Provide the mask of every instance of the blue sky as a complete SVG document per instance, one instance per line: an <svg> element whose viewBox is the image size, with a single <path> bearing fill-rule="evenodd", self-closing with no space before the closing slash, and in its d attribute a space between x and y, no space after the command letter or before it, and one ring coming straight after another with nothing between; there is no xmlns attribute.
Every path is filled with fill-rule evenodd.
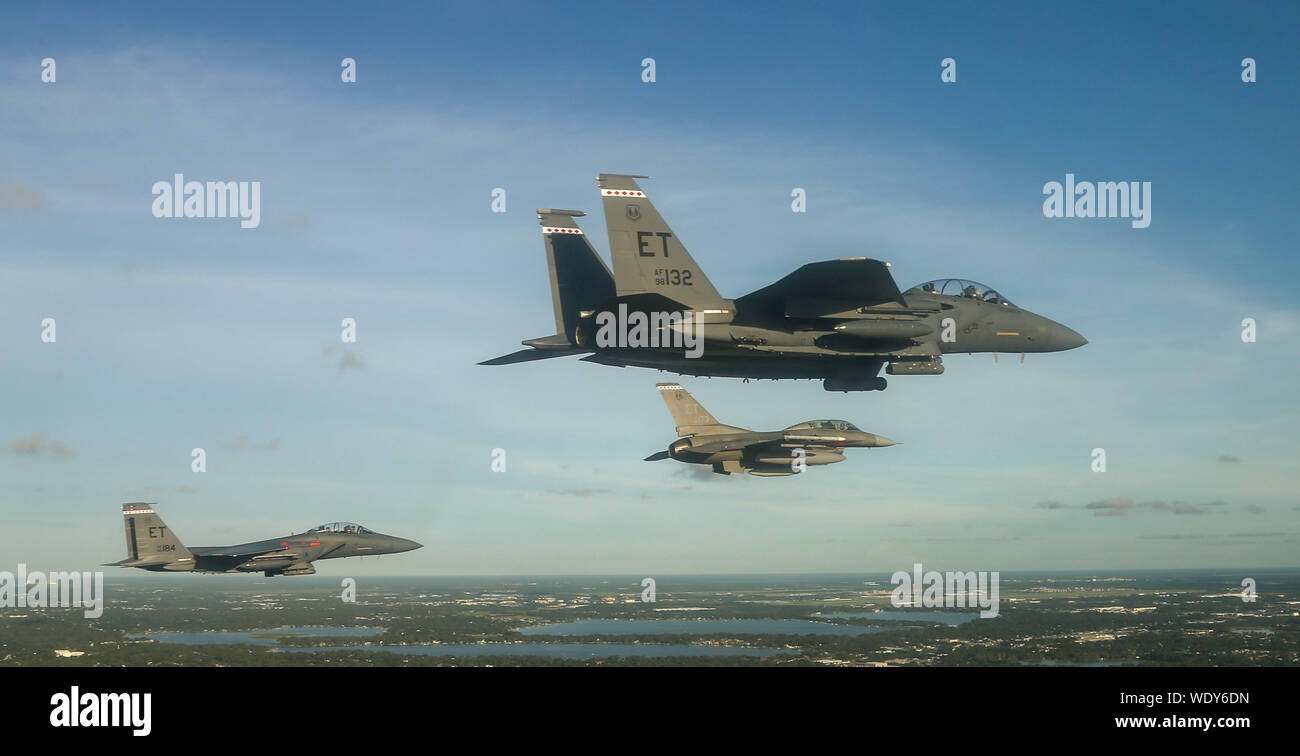
<svg viewBox="0 0 1300 756"><path fill-rule="evenodd" d="M205 545L254 539L343 518L424 542L426 549L379 561L322 563L326 575L896 571L913 565L995 570L1297 566L1300 514L1294 348L1300 327L1296 297L1296 7L1103 4L1087 8L829 5L809 11L782 6L425 4L300 9L226 3L221 12L159 4L62 4L12 13L0 41L0 336L7 348L0 384L0 562L72 570L121 558L120 502L152 500L185 542ZM944 377L896 377L885 393L829 394L813 382L682 381L722 422L767 429L814 417L842 417L904 445L851 454L847 463L787 479L724 478L641 459L674 439L653 383L670 375L557 360L494 369L473 364L553 330L544 256L533 207L577 207L598 250L608 252L593 175L601 171L648 173L648 193L724 296L741 296L812 260L865 255L890 261L901 287L952 275L990 283L1019 305L1072 326L1092 342L1078 351L1029 357L951 356ZM261 180L263 224L152 218L150 186L179 172L194 180ZM1041 186L1070 172L1082 179L1152 181L1152 224L1043 218ZM348 363L337 335L342 317L357 318L359 339ZM40 343L41 318L57 318L58 343ZM791 188L808 190L808 213L789 212ZM341 58L357 59L357 84L339 82ZM208 473L190 472L191 448L208 450ZM942 58L957 59L957 83L938 81ZM507 189L507 213L489 212L492 188ZM1241 343L1243 317L1257 319L1259 342ZM57 84L39 81L43 57L57 60ZM1241 82L1241 58L1257 59L1258 82ZM489 452L506 448L508 472L491 473ZM1090 471L1092 448L1107 449L1108 472ZM641 82L641 58L655 58L657 82Z"/></svg>

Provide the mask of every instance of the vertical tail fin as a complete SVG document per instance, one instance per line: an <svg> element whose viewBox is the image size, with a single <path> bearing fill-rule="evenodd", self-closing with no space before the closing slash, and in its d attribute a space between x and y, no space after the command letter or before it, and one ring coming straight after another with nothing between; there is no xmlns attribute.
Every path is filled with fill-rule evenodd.
<svg viewBox="0 0 1300 756"><path fill-rule="evenodd" d="M575 331L584 313L593 311L615 294L614 278L574 219L586 215L580 211L543 208L537 211L545 242L557 333L575 345L578 341Z"/></svg>
<svg viewBox="0 0 1300 756"><path fill-rule="evenodd" d="M656 385L676 424L676 431L679 436L704 435L734 431L740 429L721 424L706 410L678 383L657 383Z"/></svg>
<svg viewBox="0 0 1300 756"><path fill-rule="evenodd" d="M613 263L616 288L618 296L653 292L698 309L720 307L724 301L634 179L648 177L617 174L600 174L597 178L601 192Z"/></svg>
<svg viewBox="0 0 1300 756"><path fill-rule="evenodd" d="M122 505L125 525L128 558L121 563L127 566L140 566L178 562L193 564L192 554L155 512L154 505L146 503L128 503Z"/></svg>

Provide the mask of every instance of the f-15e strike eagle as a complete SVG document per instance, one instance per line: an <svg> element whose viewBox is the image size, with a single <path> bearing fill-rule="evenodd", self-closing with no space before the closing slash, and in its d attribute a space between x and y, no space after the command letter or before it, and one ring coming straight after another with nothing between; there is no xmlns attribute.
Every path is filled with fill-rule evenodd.
<svg viewBox="0 0 1300 756"><path fill-rule="evenodd" d="M765 477L793 475L803 471L807 466L831 464L844 461L843 449L854 447L886 447L896 445L894 441L859 429L844 420L814 420L799 423L778 431L758 432L721 424L680 385L673 383L658 383L657 387L676 423L676 431L680 438L663 451L647 457L645 462L671 458L682 462L711 465L715 473L725 474L747 472L752 475Z"/></svg>
<svg viewBox="0 0 1300 756"><path fill-rule="evenodd" d="M421 544L407 539L376 533L354 523L338 522L326 524L298 534L261 541L222 547L186 547L164 523L151 504L143 503L123 503L128 558L105 566L134 567L152 571L220 573L261 572L266 576L314 574L313 560L398 553L421 548Z"/></svg>
<svg viewBox="0 0 1300 756"><path fill-rule="evenodd" d="M575 222L581 211L544 209L538 211L546 247L557 334L523 341L527 349L480 363L493 366L583 353L583 360L607 365L649 367L688 375L783 379L822 379L826 391L881 391L887 386L880 369L891 375L941 374L943 354L983 352L1021 353L1062 351L1082 346L1088 341L1070 328L1019 307L989 287L961 279L934 280L900 293L885 262L866 258L848 258L807 264L775 283L734 300L722 298L646 196L633 175L601 174L598 178L613 261L612 274ZM599 327L616 311L660 326L699 337L703 346L692 356L660 339L647 346L602 337ZM685 321L673 323L669 313L686 313Z"/></svg>

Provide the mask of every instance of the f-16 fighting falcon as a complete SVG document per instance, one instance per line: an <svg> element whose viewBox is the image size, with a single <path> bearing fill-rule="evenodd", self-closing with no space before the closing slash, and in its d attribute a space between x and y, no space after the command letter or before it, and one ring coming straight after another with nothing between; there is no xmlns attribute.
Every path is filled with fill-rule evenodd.
<svg viewBox="0 0 1300 756"><path fill-rule="evenodd" d="M859 429L844 420L814 420L799 423L778 431L758 432L721 424L680 385L673 383L657 383L657 387L676 423L676 431L680 438L667 449L647 457L645 461L656 461L670 458L689 463L711 465L715 473L725 474L747 472L752 475L767 477L795 475L808 466L837 463L845 460L843 449L854 447L886 447L896 445L894 441Z"/></svg>
<svg viewBox="0 0 1300 756"><path fill-rule="evenodd" d="M480 363L493 366L583 353L583 360L607 365L647 367L688 375L783 379L821 379L827 391L871 391L887 387L880 368L890 375L935 375L943 373L943 354L984 352L1021 353L1063 351L1083 346L1088 341L1066 326L1019 307L988 286L961 279L940 279L900 292L885 262L866 258L847 258L807 264L775 283L736 299L723 299L647 197L633 175L602 174L598 177L614 266L612 275L574 220L585 212L544 208L538 211L546 249L557 334L523 341L528 348ZM699 342L691 352L681 349L682 339Z"/></svg>
<svg viewBox="0 0 1300 756"><path fill-rule="evenodd" d="M266 576L314 574L313 560L398 553L421 548L421 544L402 538L376 533L354 523L333 522L294 535L225 547L186 547L164 523L150 503L123 503L128 558L105 566L135 567L152 571L220 573L261 572Z"/></svg>

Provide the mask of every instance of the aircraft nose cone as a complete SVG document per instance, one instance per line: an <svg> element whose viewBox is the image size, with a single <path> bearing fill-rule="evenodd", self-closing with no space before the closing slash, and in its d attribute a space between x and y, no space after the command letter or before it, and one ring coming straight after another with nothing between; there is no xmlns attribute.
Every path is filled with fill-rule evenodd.
<svg viewBox="0 0 1300 756"><path fill-rule="evenodd" d="M873 434L875 447L887 447L897 445L897 442L882 436Z"/></svg>
<svg viewBox="0 0 1300 756"><path fill-rule="evenodd" d="M1073 330L1065 326L1056 323L1049 341L1060 351L1077 348L1087 344L1088 340Z"/></svg>
<svg viewBox="0 0 1300 756"><path fill-rule="evenodd" d="M408 539L397 539L397 552L403 552L422 548L422 544Z"/></svg>

